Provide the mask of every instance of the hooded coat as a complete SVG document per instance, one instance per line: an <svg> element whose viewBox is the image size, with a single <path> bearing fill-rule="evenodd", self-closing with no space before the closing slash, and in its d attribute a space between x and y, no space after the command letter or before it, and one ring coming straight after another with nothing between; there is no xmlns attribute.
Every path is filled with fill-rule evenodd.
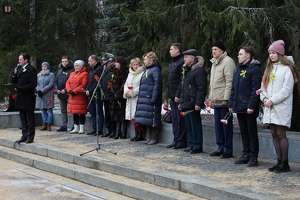
<svg viewBox="0 0 300 200"><path fill-rule="evenodd" d="M37 94L36 99L36 103L35 107L39 109L43 109L52 108L54 107L54 94L53 89L54 87L55 77L54 73L53 73L49 71L50 70L44 71L43 70L39 72L37 76L37 84L36 91L40 91L44 94L43 95L41 99Z"/></svg>
<svg viewBox="0 0 300 200"><path fill-rule="evenodd" d="M161 120L162 93L162 82L161 67L157 59L152 65L148 66L142 76L140 83L140 89L137 104L135 116L135 123L138 124L154 127L160 127L162 123Z"/></svg>
<svg viewBox="0 0 300 200"><path fill-rule="evenodd" d="M290 127L291 123L292 111L293 105L293 94L294 80L293 75L289 67L284 65L280 63L274 63L272 71L270 72L274 74L274 79L268 84L267 88L261 87L260 99L263 101L264 97L270 99L273 103L272 108L264 107L263 123L268 124L274 124L283 126Z"/></svg>
<svg viewBox="0 0 300 200"><path fill-rule="evenodd" d="M130 67L128 76L124 86L124 91L123 98L128 100L126 101L125 118L126 120L130 120L135 117L134 116L136 109L137 102L138 98L139 91L141 78L145 68L144 66L139 66L136 71L133 71ZM129 99L126 95L127 93L130 94L131 97Z"/></svg>
<svg viewBox="0 0 300 200"><path fill-rule="evenodd" d="M254 110L254 114L258 116L259 112L259 101L260 103L259 95L256 94L256 92L260 87L262 79L262 75L263 73L259 61L254 59L250 59L246 64L239 64L237 68L235 69L234 73L233 80L230 97L228 105L229 108L233 108L233 112L238 113L247 113L247 108Z"/></svg>
<svg viewBox="0 0 300 200"><path fill-rule="evenodd" d="M202 108L204 107L204 102L206 97L207 87L207 75L206 71L203 67L204 63L204 59L200 56L197 56L194 62L191 66L184 66L183 69L182 81L181 85L180 92L178 92L176 96L180 98L180 102L179 102L181 110L185 111L190 110L195 110L195 106L198 106Z"/></svg>
<svg viewBox="0 0 300 200"><path fill-rule="evenodd" d="M71 114L86 114L87 112L87 103L88 99L85 92L82 90L86 88L86 87L88 83L88 74L87 70L85 66L83 66L83 68L79 71L75 71L70 74L69 78L66 83L66 89L69 95L68 106L67 112ZM70 91L72 91L76 94L74 96L70 94Z"/></svg>

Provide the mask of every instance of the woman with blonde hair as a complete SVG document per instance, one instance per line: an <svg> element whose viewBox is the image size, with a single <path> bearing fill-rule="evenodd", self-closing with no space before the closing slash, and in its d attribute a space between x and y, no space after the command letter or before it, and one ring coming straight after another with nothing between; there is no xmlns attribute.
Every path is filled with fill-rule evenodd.
<svg viewBox="0 0 300 200"><path fill-rule="evenodd" d="M287 137L286 136L286 130L290 127L291 123L293 96L293 91L294 83L298 82L299 78L299 73L294 63L284 56L285 51L284 46L285 45L283 40L278 40L271 44L268 50L269 56L262 80L262 84L261 88L260 97L264 104L264 110L263 123L268 124L270 127L274 145L277 156L277 164L267 170L271 172L281 173L291 171L288 162L288 150L289 146Z"/></svg>
<svg viewBox="0 0 300 200"><path fill-rule="evenodd" d="M124 92L123 97L128 100L126 102L126 106L125 119L127 120L131 120L134 124L134 114L135 114L138 97L140 85L140 81L145 68L139 58L133 58L130 62L130 64L129 73L124 86ZM143 140L143 132L142 128L138 126L137 128L135 125L134 130L135 128L135 133L134 137L129 140L131 141L139 141Z"/></svg>
<svg viewBox="0 0 300 200"><path fill-rule="evenodd" d="M146 68L146 70L143 74L141 79L140 86L135 116L135 124L140 125L147 126L149 130L149 138L143 143L150 145L152 145L158 142L158 135L160 130L161 122L161 117L162 95L162 81L161 66L155 53L153 52L149 52L143 55L144 64Z"/></svg>

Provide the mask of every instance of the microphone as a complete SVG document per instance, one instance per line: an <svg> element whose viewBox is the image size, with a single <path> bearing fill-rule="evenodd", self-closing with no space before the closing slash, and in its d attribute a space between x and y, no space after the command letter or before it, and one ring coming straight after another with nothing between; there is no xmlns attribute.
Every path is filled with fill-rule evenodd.
<svg viewBox="0 0 300 200"><path fill-rule="evenodd" d="M109 58L106 62L102 63L102 67L103 66L109 63L110 61L111 63L114 59L113 58Z"/></svg>

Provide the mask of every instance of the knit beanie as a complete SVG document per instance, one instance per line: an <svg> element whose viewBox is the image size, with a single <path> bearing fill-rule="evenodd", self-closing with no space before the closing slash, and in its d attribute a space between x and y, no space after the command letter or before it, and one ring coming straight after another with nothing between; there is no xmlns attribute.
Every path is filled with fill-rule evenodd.
<svg viewBox="0 0 300 200"><path fill-rule="evenodd" d="M82 60L76 60L74 63L74 65L80 65L82 68L84 65L84 61Z"/></svg>
<svg viewBox="0 0 300 200"><path fill-rule="evenodd" d="M42 65L45 65L48 69L49 71L50 69L50 64L47 62L43 62Z"/></svg>
<svg viewBox="0 0 300 200"><path fill-rule="evenodd" d="M285 54L285 44L283 40L276 40L278 41L273 42L269 47L268 51L275 51L275 52L280 54L283 55Z"/></svg>
<svg viewBox="0 0 300 200"><path fill-rule="evenodd" d="M215 46L219 48L224 51L227 50L225 48L225 44L221 41L215 41L212 45L211 47L214 47Z"/></svg>

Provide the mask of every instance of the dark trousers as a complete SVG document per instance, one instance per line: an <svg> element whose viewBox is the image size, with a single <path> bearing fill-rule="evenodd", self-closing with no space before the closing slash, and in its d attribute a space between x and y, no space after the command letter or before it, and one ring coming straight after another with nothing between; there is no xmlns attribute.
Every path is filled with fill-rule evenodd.
<svg viewBox="0 0 300 200"><path fill-rule="evenodd" d="M73 114L73 118L74 124L79 125L84 125L86 120L86 115L84 114Z"/></svg>
<svg viewBox="0 0 300 200"><path fill-rule="evenodd" d="M35 119L34 110L19 110L20 118L22 126L22 135L21 139L24 140L22 139L32 140L33 142L35 135Z"/></svg>
<svg viewBox="0 0 300 200"><path fill-rule="evenodd" d="M250 155L250 156L254 156L257 157L259 152L259 144L257 126L257 119L256 121L257 116L255 114L239 113L238 112L237 117L240 129L241 136L243 145L243 153L246 153Z"/></svg>
<svg viewBox="0 0 300 200"><path fill-rule="evenodd" d="M109 106L110 105L109 101L103 101L104 106L104 110L105 116L104 121L106 129L110 131L112 130L113 124L111 123L113 123L111 118Z"/></svg>
<svg viewBox="0 0 300 200"><path fill-rule="evenodd" d="M171 100L171 104L170 102L172 113L171 117L172 119L172 126L174 139L173 142L174 143L177 145L186 145L186 135L184 119L180 116L180 111L178 108L178 103L173 100Z"/></svg>
<svg viewBox="0 0 300 200"><path fill-rule="evenodd" d="M89 106L89 111L91 116L92 122L92 130L94 131L98 130L99 131L103 131L104 116L103 111L103 103L98 97L98 100L92 100ZM96 116L96 106L98 109L98 116ZM97 122L96 120L98 117L98 128L97 130L96 123ZM97 106L96 104L97 102Z"/></svg>
<svg viewBox="0 0 300 200"><path fill-rule="evenodd" d="M202 149L203 147L203 137L202 122L200 114L200 111L194 111L184 116L186 132L187 134L188 146L195 150L198 149Z"/></svg>
<svg viewBox="0 0 300 200"><path fill-rule="evenodd" d="M221 123L221 119L223 119L226 115L228 112L228 108L220 107L222 108L214 108L214 113L215 129L216 139L216 143L218 146L218 150L219 150L225 153L232 153L233 151L233 124L232 119L233 119L232 115L230 116L228 120L228 124L224 125L226 124Z"/></svg>

